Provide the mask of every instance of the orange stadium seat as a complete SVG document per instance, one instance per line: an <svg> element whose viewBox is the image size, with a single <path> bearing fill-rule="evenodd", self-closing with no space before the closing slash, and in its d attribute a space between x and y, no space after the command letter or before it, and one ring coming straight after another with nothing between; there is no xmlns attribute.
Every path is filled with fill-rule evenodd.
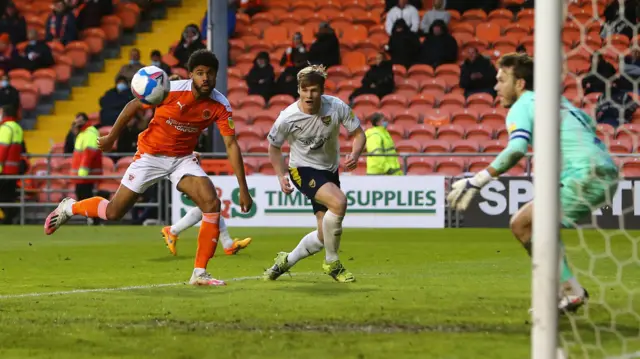
<svg viewBox="0 0 640 359"><path fill-rule="evenodd" d="M403 125L399 124L389 124L386 129L390 134L395 143L396 142L397 142L404 139L405 137L405 129Z"/></svg>
<svg viewBox="0 0 640 359"><path fill-rule="evenodd" d="M490 140L492 141L483 142L482 147L483 152L494 153L498 153L502 151L506 146L507 145L507 141L501 140Z"/></svg>
<svg viewBox="0 0 640 359"><path fill-rule="evenodd" d="M450 152L451 148L451 144L450 141L442 140L437 139L439 140L429 140L428 142L424 142L423 151L423 152L428 153L446 153Z"/></svg>
<svg viewBox="0 0 640 359"><path fill-rule="evenodd" d="M396 142L396 150L401 153L403 152L407 152L411 153L416 152L421 152L422 146L420 142L415 140L409 139L403 140L405 139L397 141Z"/></svg>
<svg viewBox="0 0 640 359"><path fill-rule="evenodd" d="M459 139L461 140L456 140L451 143L451 152L462 153L477 153L480 149L479 144L477 141L470 139Z"/></svg>
<svg viewBox="0 0 640 359"><path fill-rule="evenodd" d="M471 125L465 126L466 132L465 138L478 141L478 142L483 143L492 140L493 136L493 129L485 127L481 124L477 124L475 125Z"/></svg>
<svg viewBox="0 0 640 359"><path fill-rule="evenodd" d="M461 175L465 168L465 164L464 159L457 157L444 157L439 159L437 167L435 172L448 176L456 176Z"/></svg>
<svg viewBox="0 0 640 359"><path fill-rule="evenodd" d="M426 144L433 140L435 137L436 130L435 127L427 124L418 124L416 123L408 126L405 126L407 133L408 140L409 139L415 140Z"/></svg>
<svg viewBox="0 0 640 359"><path fill-rule="evenodd" d="M452 124L448 124L443 126L438 127L437 136L438 139L445 140L454 141L463 138L465 132L463 127L458 125Z"/></svg>
<svg viewBox="0 0 640 359"><path fill-rule="evenodd" d="M476 109L464 109L461 111L455 111L452 115L451 123L467 128L475 126L478 122L478 118L479 114Z"/></svg>
<svg viewBox="0 0 640 359"><path fill-rule="evenodd" d="M407 175L424 175L433 173L436 165L436 162L435 158L427 157L412 157L407 157Z"/></svg>

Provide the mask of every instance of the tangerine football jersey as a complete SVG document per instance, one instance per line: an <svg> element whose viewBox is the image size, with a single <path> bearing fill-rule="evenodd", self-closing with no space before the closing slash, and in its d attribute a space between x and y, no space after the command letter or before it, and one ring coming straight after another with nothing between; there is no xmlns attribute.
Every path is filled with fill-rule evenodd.
<svg viewBox="0 0 640 359"><path fill-rule="evenodd" d="M215 89L211 93L209 98L196 100L192 90L192 80L170 81L170 93L161 104L156 107L154 117L150 122L147 129L140 134L138 140L138 155L144 154L161 155L175 157L189 155L195 150L200 134L214 122L215 122L222 136L234 136L235 133L231 107L226 97Z"/></svg>

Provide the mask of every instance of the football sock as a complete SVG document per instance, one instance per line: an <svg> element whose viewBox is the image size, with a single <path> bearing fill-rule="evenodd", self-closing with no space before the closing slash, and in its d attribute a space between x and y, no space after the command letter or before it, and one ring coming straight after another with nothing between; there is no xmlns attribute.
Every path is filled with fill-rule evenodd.
<svg viewBox="0 0 640 359"><path fill-rule="evenodd" d="M330 211L327 211L323 219L323 223L322 224L324 241L326 262L331 262L339 260L338 253L342 231L342 223L344 216L339 216Z"/></svg>
<svg viewBox="0 0 640 359"><path fill-rule="evenodd" d="M560 261L560 281L566 289L569 289L570 294L577 296L584 296L584 289L579 283L575 277L570 269L565 254L561 253L562 255Z"/></svg>
<svg viewBox="0 0 640 359"><path fill-rule="evenodd" d="M299 243L292 252L288 254L287 263L291 266L302 259L312 255L320 251L323 247L323 243L319 241L318 235L318 231L316 230L309 233L303 237Z"/></svg>
<svg viewBox="0 0 640 359"><path fill-rule="evenodd" d="M100 218L106 220L106 209L109 201L102 197L94 197L87 199L73 203L69 208L64 208L68 215L80 215L85 217L94 218Z"/></svg>
<svg viewBox="0 0 640 359"><path fill-rule="evenodd" d="M223 217L220 217L219 224L220 233L220 237L219 238L222 244L224 249L232 248L233 244L233 240L230 236L229 232L227 230L227 226L225 221Z"/></svg>
<svg viewBox="0 0 640 359"><path fill-rule="evenodd" d="M183 217L175 224L170 227L171 234L176 235L198 223L202 218L202 211L198 207L194 207L187 212L184 217Z"/></svg>
<svg viewBox="0 0 640 359"><path fill-rule="evenodd" d="M198 273L196 274L202 273L207 267L208 262L214 255L219 235L219 221L220 213L203 213L202 222L198 236L198 242L194 267Z"/></svg>

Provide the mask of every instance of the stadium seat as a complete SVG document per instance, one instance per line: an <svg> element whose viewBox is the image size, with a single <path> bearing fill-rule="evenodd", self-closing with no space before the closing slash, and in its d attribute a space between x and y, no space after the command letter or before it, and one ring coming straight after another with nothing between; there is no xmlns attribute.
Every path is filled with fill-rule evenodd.
<svg viewBox="0 0 640 359"><path fill-rule="evenodd" d="M493 43L497 40L501 38L501 28L499 24L492 22L483 23L478 25L475 30L475 36L489 43Z"/></svg>
<svg viewBox="0 0 640 359"><path fill-rule="evenodd" d="M267 153L268 151L269 143L266 141L261 141L259 142L252 142L247 145L247 152L252 153Z"/></svg>
<svg viewBox="0 0 640 359"><path fill-rule="evenodd" d="M451 114L447 111L443 111L439 109L435 109L437 110L432 110L424 115L423 120L424 123L434 126L441 126L449 123Z"/></svg>
<svg viewBox="0 0 640 359"><path fill-rule="evenodd" d="M464 108L465 100L464 96L458 94L448 93L443 95L439 101L439 109L447 111L452 112L460 110Z"/></svg>
<svg viewBox="0 0 640 359"><path fill-rule="evenodd" d="M495 129L500 128L505 126L506 110L502 108L495 108L493 109L481 109L480 114L481 124Z"/></svg>
<svg viewBox="0 0 640 359"><path fill-rule="evenodd" d="M114 162L110 157L106 156L102 156L102 167L104 171L113 171L115 170L115 166Z"/></svg>
<svg viewBox="0 0 640 359"><path fill-rule="evenodd" d="M423 152L428 153L446 153L450 152L451 148L451 144L450 141L442 140L437 139L439 140L431 140L427 142L424 142L423 151Z"/></svg>
<svg viewBox="0 0 640 359"><path fill-rule="evenodd" d="M393 123L395 124L389 124L386 129L390 134L394 142L401 141L399 140L405 139L406 135L406 131L404 126L401 124L397 124Z"/></svg>
<svg viewBox="0 0 640 359"><path fill-rule="evenodd" d="M407 78L417 81L419 83L433 78L435 73L433 67L423 64L415 64L410 67L407 73Z"/></svg>
<svg viewBox="0 0 640 359"><path fill-rule="evenodd" d="M239 102L239 108L250 112L255 111L259 111L265 108L265 101L263 97L259 95L248 95L241 98Z"/></svg>
<svg viewBox="0 0 640 359"><path fill-rule="evenodd" d="M475 126L478 122L478 116L479 114L477 110L473 109L464 109L461 111L456 111L452 113L451 123L467 128Z"/></svg>
<svg viewBox="0 0 640 359"><path fill-rule="evenodd" d="M468 139L477 141L481 144L492 140L493 136L493 128L488 128L481 124L475 124L471 125L465 126L466 131L465 138Z"/></svg>
<svg viewBox="0 0 640 359"><path fill-rule="evenodd" d="M487 19L490 23L495 24L499 26L505 26L513 21L514 15L510 10L502 8L503 9L497 9L493 10L488 14Z"/></svg>
<svg viewBox="0 0 640 359"><path fill-rule="evenodd" d="M485 169L490 165L494 158L490 157L470 157L468 160L468 171L474 173L480 172L481 171Z"/></svg>
<svg viewBox="0 0 640 359"><path fill-rule="evenodd" d="M436 159L432 157L416 157L412 156L407 158L407 175L427 175L433 173L436 165Z"/></svg>
<svg viewBox="0 0 640 359"><path fill-rule="evenodd" d="M130 166L133 161L133 157L123 157L118 160L115 165L116 170L120 171L121 170L123 171Z"/></svg>
<svg viewBox="0 0 640 359"><path fill-rule="evenodd" d="M639 140L640 130L640 126L635 124L623 124L615 130L615 140L621 140L625 139L633 143L637 144Z"/></svg>
<svg viewBox="0 0 640 359"><path fill-rule="evenodd" d="M472 108L481 109L488 108L492 108L494 103L494 98L490 94L484 93L476 93L469 96L466 100L466 106Z"/></svg>
<svg viewBox="0 0 640 359"><path fill-rule="evenodd" d="M634 151L633 145L630 139L626 138L622 138L624 139L616 139L612 140L609 144L609 151L613 153L630 153Z"/></svg>
<svg viewBox="0 0 640 359"><path fill-rule="evenodd" d="M405 126L407 133L407 138L410 139L415 140L421 143L427 144L435 138L436 131L435 127L427 124L419 124L415 123L415 124L409 126Z"/></svg>
<svg viewBox="0 0 640 359"><path fill-rule="evenodd" d="M270 109L265 109L257 111L253 114L252 121L253 125L260 125L263 123L271 127L275 121L281 109L273 108L268 108Z"/></svg>
<svg viewBox="0 0 640 359"><path fill-rule="evenodd" d="M396 151L400 153L407 152L411 153L420 152L422 147L419 141L414 140L410 139L405 139L407 140L402 140L396 141Z"/></svg>
<svg viewBox="0 0 640 359"><path fill-rule="evenodd" d="M443 140L453 141L458 140L464 138L464 134L465 132L464 128L458 125L452 124L449 124L438 127L437 136L438 139Z"/></svg>
<svg viewBox="0 0 640 359"><path fill-rule="evenodd" d="M56 72L51 68L45 68L36 70L33 74L33 83L38 90L41 96L50 96L54 93L56 85Z"/></svg>
<svg viewBox="0 0 640 359"><path fill-rule="evenodd" d="M422 83L421 94L428 94L433 96L437 98L443 96L447 88L447 84L445 80L441 78L433 78Z"/></svg>
<svg viewBox="0 0 640 359"><path fill-rule="evenodd" d="M236 126L237 134L237 138L239 142L243 143L247 143L263 141L265 139L265 135L261 128L254 126L250 125L244 126L241 129L237 124Z"/></svg>
<svg viewBox="0 0 640 359"><path fill-rule="evenodd" d="M421 113L414 108L410 108L394 113L394 124L398 125L407 126L411 126L419 122L419 114Z"/></svg>
<svg viewBox="0 0 640 359"><path fill-rule="evenodd" d="M464 171L465 167L464 160L458 157L443 157L438 160L438 164L436 168L436 172L448 176L456 176L461 175Z"/></svg>
<svg viewBox="0 0 640 359"><path fill-rule="evenodd" d="M623 175L626 177L640 177L640 158L636 157L632 157L634 158L627 158L622 161L622 165Z"/></svg>
<svg viewBox="0 0 640 359"><path fill-rule="evenodd" d="M452 142L451 147L451 152L460 153L479 153L480 149L478 142L474 140L466 139L459 139L461 140L456 140Z"/></svg>

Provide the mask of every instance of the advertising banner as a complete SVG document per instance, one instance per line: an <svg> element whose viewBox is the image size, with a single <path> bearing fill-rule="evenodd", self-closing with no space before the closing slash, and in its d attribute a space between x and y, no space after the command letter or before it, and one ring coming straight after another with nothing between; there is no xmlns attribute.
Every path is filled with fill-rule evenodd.
<svg viewBox="0 0 640 359"><path fill-rule="evenodd" d="M522 206L533 199L533 184L530 178L520 177L501 177L485 186L464 213L460 214L462 227L509 228L510 217ZM621 180L610 207L594 209L593 215L599 228L612 229L621 228L640 229L640 178L627 178ZM591 223L592 218L586 218L582 223Z"/></svg>
<svg viewBox="0 0 640 359"><path fill-rule="evenodd" d="M347 215L343 223L344 227L359 228L443 228L445 213L444 176L353 176L345 175L340 178L342 188L346 195L348 206ZM254 203L253 209L247 213L241 213L239 205L239 190L235 176L211 176L222 202L221 213L229 226L240 227L315 227L317 223L309 200L297 190L287 196L283 193L275 176L254 175L246 177ZM172 223L176 223L194 204L188 197L172 188Z"/></svg>

